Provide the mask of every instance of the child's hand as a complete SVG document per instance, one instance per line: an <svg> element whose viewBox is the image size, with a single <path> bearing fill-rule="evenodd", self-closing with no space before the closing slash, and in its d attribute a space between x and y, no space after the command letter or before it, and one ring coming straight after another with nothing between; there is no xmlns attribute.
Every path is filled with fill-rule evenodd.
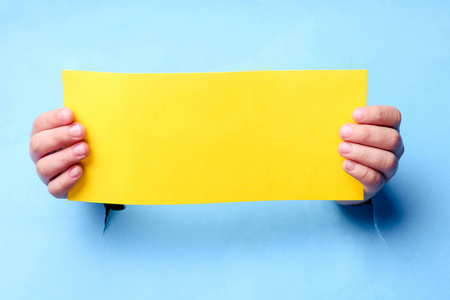
<svg viewBox="0 0 450 300"><path fill-rule="evenodd" d="M68 108L61 108L56 110L43 113L34 121L30 141L30 154L31 158L36 165L36 169L39 176L44 183L48 185L48 190L54 197L61 198L66 197L68 192L75 183L79 180L82 175L83 170L77 163L89 155L89 148L87 144L81 140L85 137L85 129L83 125L73 122L74 118L73 112Z"/></svg>
<svg viewBox="0 0 450 300"><path fill-rule="evenodd" d="M397 170L398 166L398 161L405 151L399 131L401 119L401 114L395 107L387 106L367 106L355 109L353 113L353 120L359 124L345 124L340 129L339 134L343 142L340 143L338 149L340 155L347 159L343 162L343 167L346 172L363 184L364 188L364 199L367 200L376 194L384 185L388 181L393 177ZM337 201L341 204L353 204L362 203L361 201Z"/></svg>

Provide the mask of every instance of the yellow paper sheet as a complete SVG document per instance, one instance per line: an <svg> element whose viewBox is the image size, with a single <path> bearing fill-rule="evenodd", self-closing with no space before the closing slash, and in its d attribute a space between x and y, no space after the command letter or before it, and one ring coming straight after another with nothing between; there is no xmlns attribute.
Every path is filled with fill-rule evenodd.
<svg viewBox="0 0 450 300"><path fill-rule="evenodd" d="M342 170L343 159L336 150L340 141L338 133L340 126L352 120L351 115L354 108L366 105L367 70L297 71L269 71L213 73L131 74L72 71L64 70L63 74L64 104L74 111L75 119L87 128L86 138L91 150L90 156L83 161L84 175L69 193L69 200L123 204L181 204L276 200L363 200L363 186Z"/></svg>

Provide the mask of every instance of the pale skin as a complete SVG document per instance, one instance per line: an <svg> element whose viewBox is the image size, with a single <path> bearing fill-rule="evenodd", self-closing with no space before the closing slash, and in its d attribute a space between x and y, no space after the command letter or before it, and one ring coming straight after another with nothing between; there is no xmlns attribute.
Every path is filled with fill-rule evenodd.
<svg viewBox="0 0 450 300"><path fill-rule="evenodd" d="M343 164L343 170L363 184L364 188L364 201L338 201L341 205L363 204L373 197L396 173L399 160L403 154L404 148L399 130L401 119L401 114L395 107L378 105L361 107L353 110L353 119L357 124L349 123L342 126L339 131L339 136L343 140L338 147L339 154L346 159ZM74 121L74 114L68 107L42 113L34 122L30 140L30 156L35 164L38 175L47 186L50 193L57 198L66 198L69 191L82 176L83 172L80 162L89 155L89 145L83 140L87 131L83 125Z"/></svg>

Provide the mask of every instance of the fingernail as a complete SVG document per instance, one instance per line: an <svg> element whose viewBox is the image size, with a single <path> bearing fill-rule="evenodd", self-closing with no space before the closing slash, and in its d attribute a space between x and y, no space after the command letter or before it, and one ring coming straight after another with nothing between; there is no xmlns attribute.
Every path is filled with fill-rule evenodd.
<svg viewBox="0 0 450 300"><path fill-rule="evenodd" d="M345 162L345 167L348 171L352 171L356 168L356 164L354 162L347 160Z"/></svg>
<svg viewBox="0 0 450 300"><path fill-rule="evenodd" d="M69 121L69 115L68 110L64 108L59 111L57 115L59 120L63 123L65 123Z"/></svg>
<svg viewBox="0 0 450 300"><path fill-rule="evenodd" d="M73 136L74 137L80 137L81 135L81 129L79 125L77 124L72 125L69 129L69 134Z"/></svg>
<svg viewBox="0 0 450 300"><path fill-rule="evenodd" d="M340 152L343 154L349 154L352 150L352 145L348 143L342 142L341 144L340 142L339 149L340 147Z"/></svg>
<svg viewBox="0 0 450 300"><path fill-rule="evenodd" d="M364 120L366 116L366 112L364 110L360 109L355 109L353 113L353 118L356 122L361 121L363 121Z"/></svg>
<svg viewBox="0 0 450 300"><path fill-rule="evenodd" d="M77 145L73 150L73 153L78 156L82 156L85 155L86 152L82 144Z"/></svg>
<svg viewBox="0 0 450 300"><path fill-rule="evenodd" d="M342 128L341 126L340 132L340 136L341 138L346 139L350 137L351 137L351 136L353 132L353 131L352 127L345 125Z"/></svg>
<svg viewBox="0 0 450 300"><path fill-rule="evenodd" d="M79 167L76 166L72 168L69 172L70 177L74 178L78 177L81 173L81 171Z"/></svg>

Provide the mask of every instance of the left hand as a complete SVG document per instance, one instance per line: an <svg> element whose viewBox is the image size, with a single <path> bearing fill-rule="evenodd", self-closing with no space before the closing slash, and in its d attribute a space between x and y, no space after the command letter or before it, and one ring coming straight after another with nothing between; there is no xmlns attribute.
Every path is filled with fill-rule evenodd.
<svg viewBox="0 0 450 300"><path fill-rule="evenodd" d="M401 121L401 114L399 110L394 107L377 105L379 106L369 106L357 108L353 112L353 120L359 124L353 124L349 123L344 125L340 128L339 134L343 142L339 143L338 152L346 159L343 164L344 170L350 175L362 183L364 187L364 201L336 201L341 204L361 204L372 198L394 175L398 168L398 162L404 152L404 148L401 136L399 132L399 128Z"/></svg>

